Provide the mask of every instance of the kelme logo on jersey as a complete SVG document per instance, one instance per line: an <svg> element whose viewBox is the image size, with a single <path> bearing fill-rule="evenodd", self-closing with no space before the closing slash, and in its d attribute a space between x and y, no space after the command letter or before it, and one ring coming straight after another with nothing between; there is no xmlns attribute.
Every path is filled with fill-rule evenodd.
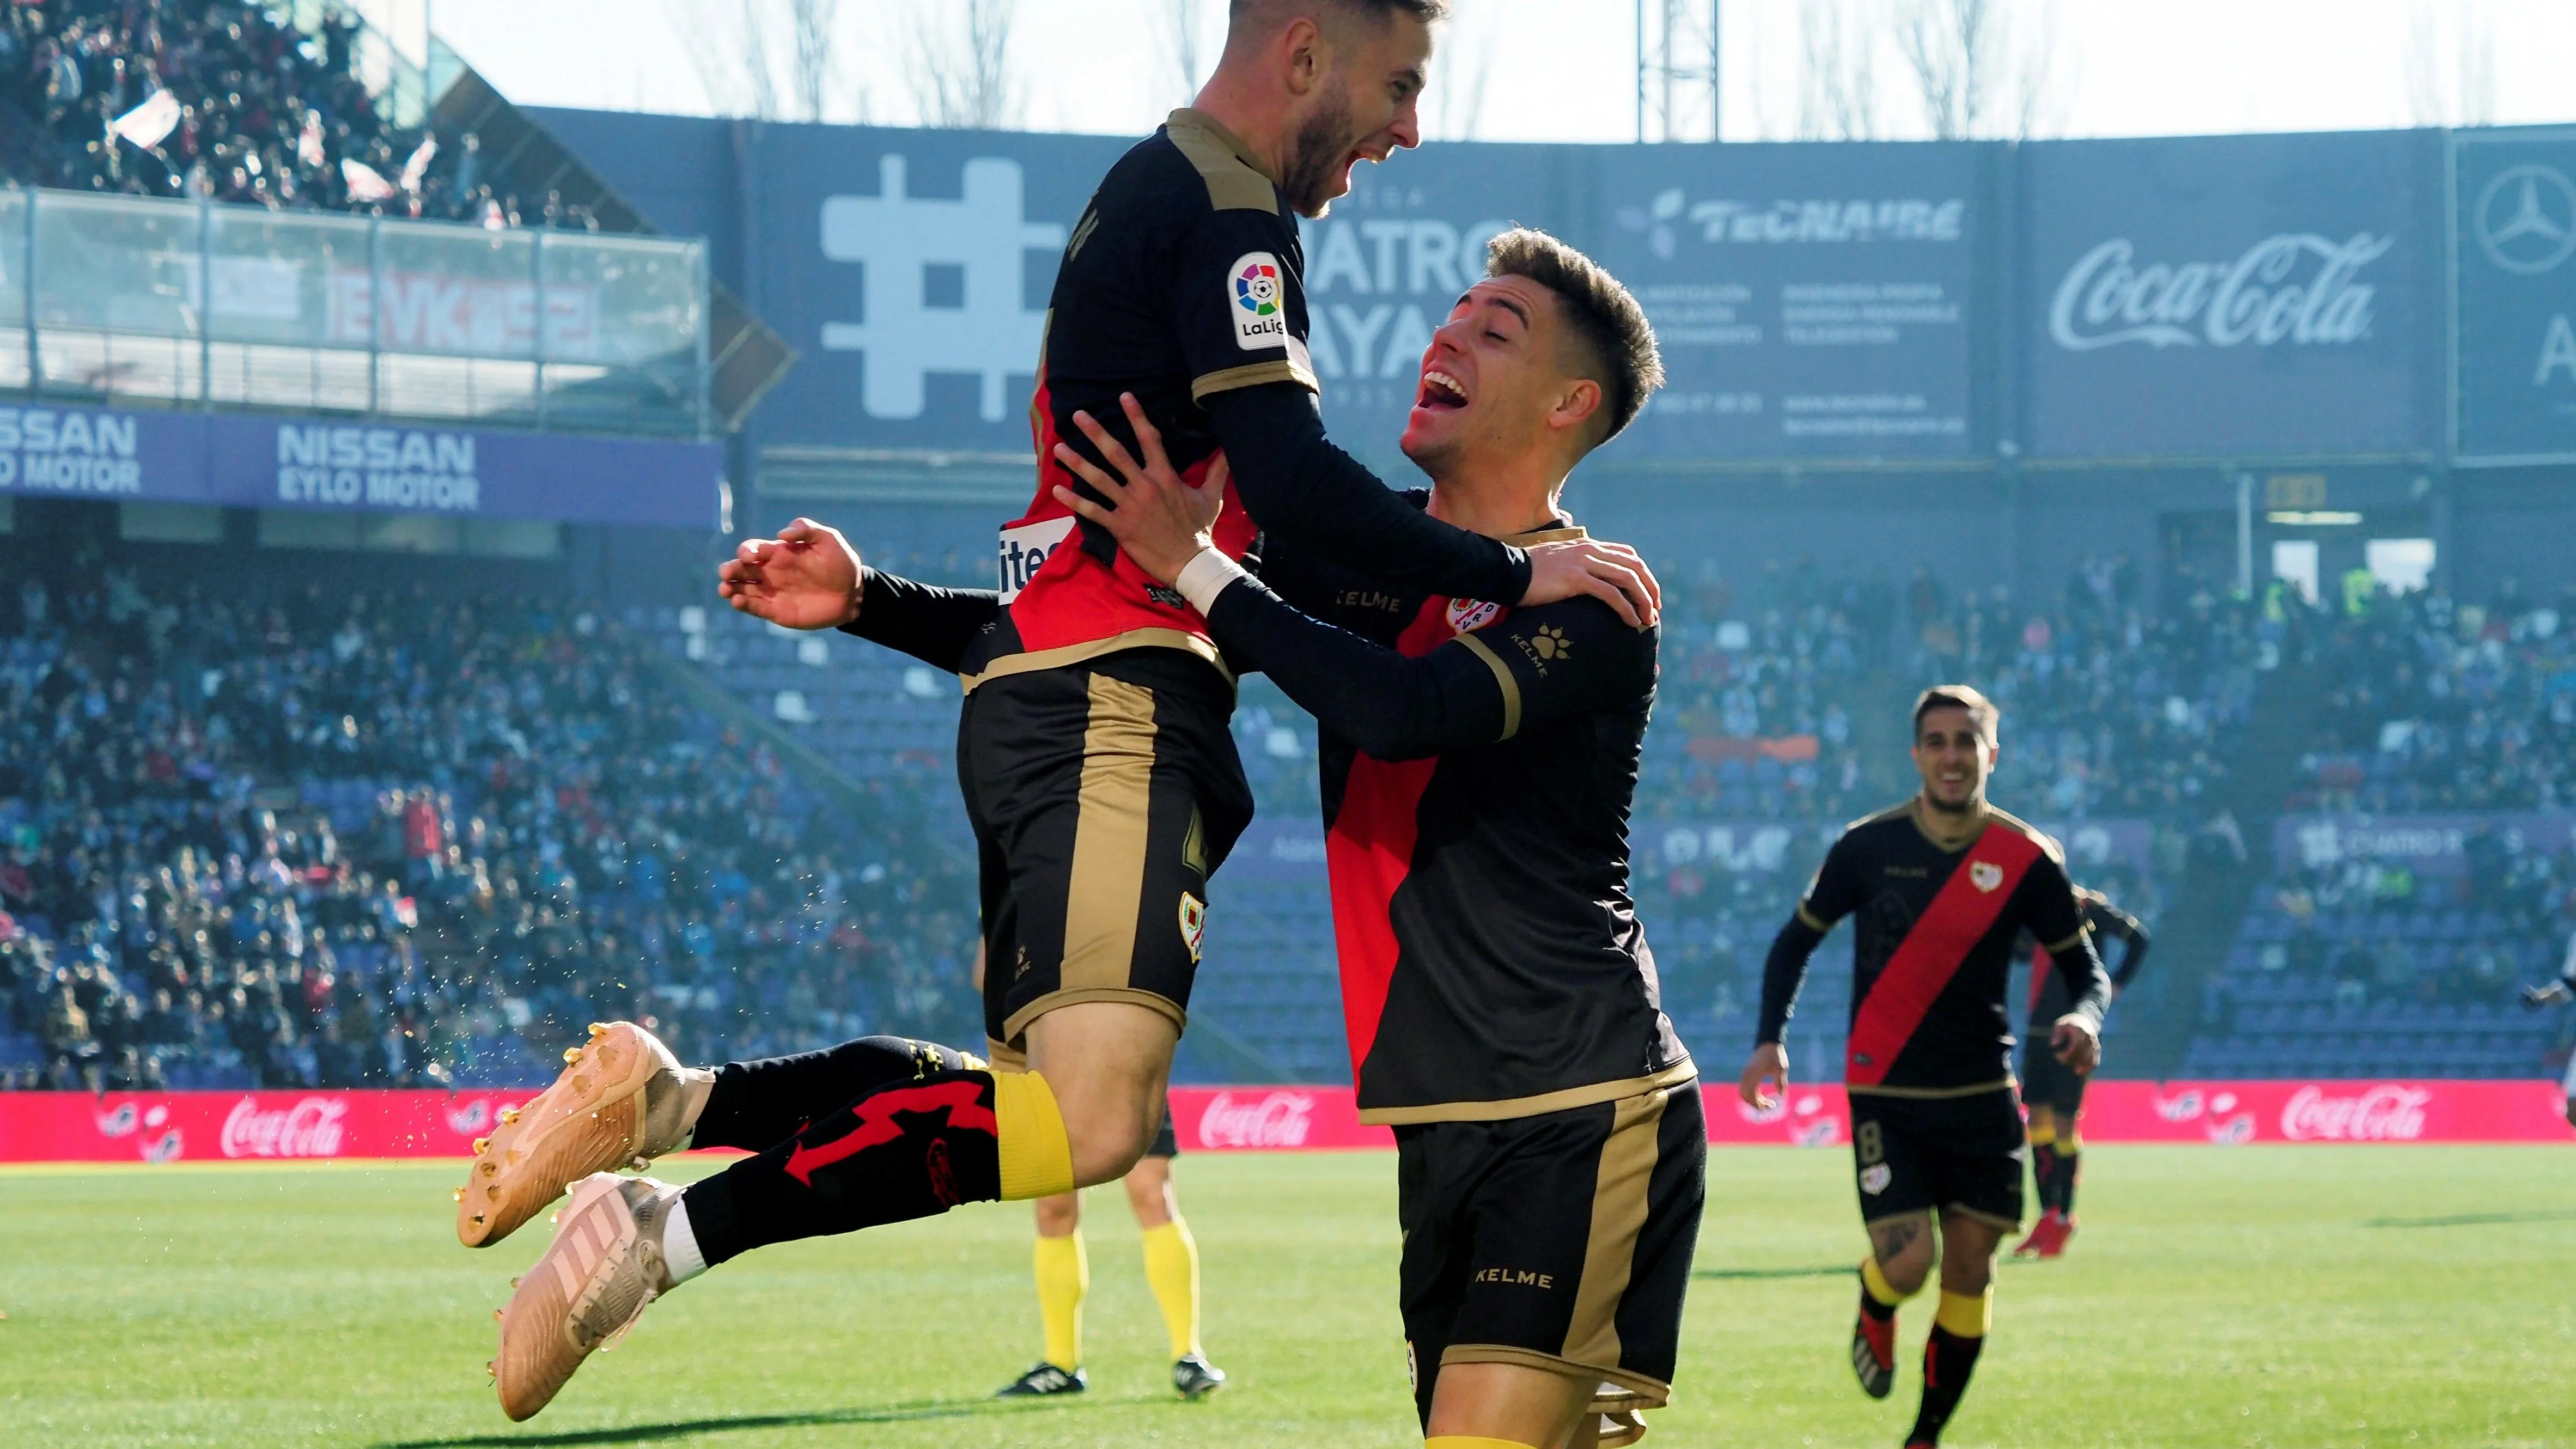
<svg viewBox="0 0 2576 1449"><path fill-rule="evenodd" d="M1231 269L1232 308L1238 344L1244 350L1257 351L1286 346L1288 336L1285 313L1284 271L1276 255L1258 251L1239 258Z"/></svg>
<svg viewBox="0 0 2576 1449"><path fill-rule="evenodd" d="M1447 621L1455 633L1464 634L1481 628L1497 619L1502 614L1502 606L1492 603L1468 599L1453 599L1447 607Z"/></svg>
<svg viewBox="0 0 2576 1449"><path fill-rule="evenodd" d="M1073 532L1077 520L1069 516L1003 528L998 535L998 582L1000 601L1007 606L1034 578L1050 556Z"/></svg>
<svg viewBox="0 0 2576 1449"><path fill-rule="evenodd" d="M1982 893L1992 893L2002 884L2004 873L2001 866L1993 862L1979 861L1971 863L1969 872L1971 884Z"/></svg>
<svg viewBox="0 0 2576 1449"><path fill-rule="evenodd" d="M1206 904L1193 894L1185 892L1181 895L1178 910L1178 920L1180 932L1195 964L1200 958L1206 915Z"/></svg>

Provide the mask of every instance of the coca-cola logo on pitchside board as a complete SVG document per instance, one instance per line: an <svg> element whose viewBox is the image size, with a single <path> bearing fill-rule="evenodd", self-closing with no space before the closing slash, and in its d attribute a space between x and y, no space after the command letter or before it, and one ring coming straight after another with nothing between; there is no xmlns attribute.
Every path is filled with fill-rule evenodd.
<svg viewBox="0 0 2576 1449"><path fill-rule="evenodd" d="M221 1153L228 1158L325 1158L338 1156L342 1150L347 1103L328 1097L303 1097L290 1108L262 1111L253 1097L243 1096L225 1118L220 1138Z"/></svg>
<svg viewBox="0 0 2576 1449"><path fill-rule="evenodd" d="M1199 1124L1199 1139L1207 1148L1302 1148L1308 1138L1314 1101L1310 1093L1281 1091L1269 1093L1256 1100L1239 1100L1231 1093L1219 1092L1205 1104Z"/></svg>
<svg viewBox="0 0 2576 1449"><path fill-rule="evenodd" d="M2232 261L2139 264L2135 244L2125 237L2106 240L2085 254L2060 281L2050 312L2050 335L2060 348L2081 353L2135 343L2151 347L2346 346L2367 339L2375 319L2376 286L2357 279L2362 270L2391 250L2395 239L2362 232L2340 242L2315 233L2281 233L2262 239Z"/></svg>

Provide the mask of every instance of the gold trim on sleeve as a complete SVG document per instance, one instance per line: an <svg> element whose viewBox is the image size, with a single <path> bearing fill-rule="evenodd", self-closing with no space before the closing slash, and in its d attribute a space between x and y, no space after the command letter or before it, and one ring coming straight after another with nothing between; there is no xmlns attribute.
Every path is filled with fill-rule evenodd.
<svg viewBox="0 0 2576 1449"><path fill-rule="evenodd" d="M1299 366L1291 359L1276 359L1226 369L1199 376L1192 383L1193 402L1202 402L1209 396L1226 391L1278 382L1292 382L1320 394L1320 383L1310 370Z"/></svg>

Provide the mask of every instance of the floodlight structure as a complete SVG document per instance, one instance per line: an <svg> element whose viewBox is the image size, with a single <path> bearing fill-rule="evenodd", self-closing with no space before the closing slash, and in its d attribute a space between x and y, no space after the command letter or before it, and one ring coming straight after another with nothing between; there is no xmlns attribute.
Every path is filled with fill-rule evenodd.
<svg viewBox="0 0 2576 1449"><path fill-rule="evenodd" d="M1716 141L1722 138L1721 85L1722 0L1636 0L1636 141Z"/></svg>

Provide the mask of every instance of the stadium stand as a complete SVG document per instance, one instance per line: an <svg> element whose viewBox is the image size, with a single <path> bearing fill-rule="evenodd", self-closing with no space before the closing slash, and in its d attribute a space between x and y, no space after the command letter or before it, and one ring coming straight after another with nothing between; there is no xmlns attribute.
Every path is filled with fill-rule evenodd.
<svg viewBox="0 0 2576 1449"><path fill-rule="evenodd" d="M560 1041L596 1015L653 1016L690 1051L716 1056L786 1051L887 1027L953 1036L971 1023L960 942L971 941L971 883L956 853L920 847L946 800L902 773L867 781L860 812L837 808L767 748L632 665L622 629L591 612L316 593L248 604L184 592L157 595L112 572L101 589L57 598L32 579L14 592L19 620L0 651L0 761L0 998L0 1074L57 1086L516 1083L542 1079Z"/></svg>

